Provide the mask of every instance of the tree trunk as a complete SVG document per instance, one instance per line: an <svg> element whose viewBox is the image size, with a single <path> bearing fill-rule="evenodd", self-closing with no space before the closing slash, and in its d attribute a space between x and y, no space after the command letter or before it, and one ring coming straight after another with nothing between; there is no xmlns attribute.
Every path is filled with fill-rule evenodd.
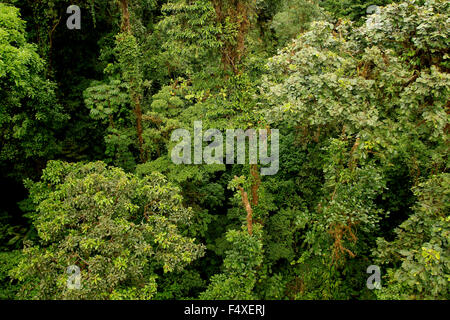
<svg viewBox="0 0 450 320"><path fill-rule="evenodd" d="M139 148L140 155L140 159L142 163L147 160L143 146L144 142L143 136L142 119L141 98L140 94L136 89L134 85L135 80L132 78L128 81L130 81L130 94L134 105L134 109L133 111L136 117L136 126ZM121 28L122 32L132 35L132 32L130 20L129 5L128 0L119 0L119 4L121 9L122 15L122 24Z"/></svg>

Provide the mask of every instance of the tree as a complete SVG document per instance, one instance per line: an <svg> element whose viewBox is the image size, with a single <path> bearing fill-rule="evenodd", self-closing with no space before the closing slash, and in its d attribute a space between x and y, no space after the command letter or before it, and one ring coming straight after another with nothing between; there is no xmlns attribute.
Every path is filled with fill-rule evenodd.
<svg viewBox="0 0 450 320"><path fill-rule="evenodd" d="M55 95L55 85L43 77L44 63L37 53L35 46L26 42L25 27L24 21L20 19L18 9L14 7L1 3L0 8L0 75L0 98L2 102L0 112L0 158L2 171L6 171L17 178L21 175L30 176L35 174L45 165L45 159L51 158L60 151L61 145L57 138L58 131L68 119L61 106L57 103Z"/></svg>
<svg viewBox="0 0 450 320"><path fill-rule="evenodd" d="M431 177L413 189L418 200L414 207L414 213L395 230L396 238L390 242L382 238L378 239L377 257L379 262L386 265L387 269L382 288L377 294L381 299L448 299L450 295L448 283L450 279L450 252L449 247L450 219L448 215L450 199L449 189L450 177L449 173L442 173Z"/></svg>
<svg viewBox="0 0 450 320"><path fill-rule="evenodd" d="M271 26L274 30L280 47L284 47L287 41L294 38L308 29L310 23L318 18L320 11L316 1L304 0L292 0L290 1L283 1L283 6L274 16L271 23Z"/></svg>
<svg viewBox="0 0 450 320"><path fill-rule="evenodd" d="M139 178L120 169L107 166L101 162L71 164L58 161L50 161L43 173L41 181L34 183L27 181L31 198L37 207L31 218L39 236L37 243L25 245L21 262L12 272L14 277L21 281L26 281L22 288L22 296L43 299L149 299L156 293L156 279L161 269L165 272L179 270L203 254L203 246L195 243L195 239L184 237L179 229L188 224L191 214L190 209L183 206L177 189L167 183L162 175L155 173L144 178ZM67 268L73 264L81 269L81 288L77 290L68 288L66 283L68 279Z"/></svg>
<svg viewBox="0 0 450 320"><path fill-rule="evenodd" d="M415 189L419 183L433 175L446 170L445 149L448 132L448 98L450 85L446 58L448 31L448 3L444 1L429 1L423 5L415 1L381 7L378 19L381 24L375 27L368 25L358 27L346 20L334 24L324 21L315 21L310 30L294 40L268 63L269 75L260 88L265 97L261 105L271 125L281 125L295 130L299 145L309 157L317 157L318 161L298 173L305 178L312 167L321 171L320 190L299 216L299 223L306 229L302 242L308 249L301 253L298 262L302 264L318 264L316 259L327 255L330 259L324 266L351 258L344 264L330 268L339 277L353 269L364 270L364 258L371 255L370 247L375 246L375 232L386 232L386 224L401 223L405 208L398 208L397 201L411 202L410 194L403 194L401 200L390 194L389 189L400 189L400 181L407 181L401 188ZM442 277L431 277L436 296L445 297L447 293L441 290ZM348 280L339 290L342 294L353 285ZM446 195L434 193L439 203ZM300 182L300 190L311 188ZM410 287L404 294L412 294ZM399 260L406 263L405 257Z"/></svg>
<svg viewBox="0 0 450 320"><path fill-rule="evenodd" d="M244 227L243 230L231 230L227 232L226 237L227 241L231 243L231 249L227 251L223 264L224 272L213 276L207 290L200 295L200 299L230 299L245 300L254 299L257 297L252 293L257 280L256 268L260 267L263 260L263 255L261 238L261 228L257 227L255 231L254 235L250 235Z"/></svg>
<svg viewBox="0 0 450 320"><path fill-rule="evenodd" d="M5 0L20 9L24 22L12 5L0 4L0 169L5 187L0 202L0 297L43 299L314 299L448 299L449 261L448 178L449 88L449 2L442 0L244 0L78 0L82 17L81 30L69 30L65 24L67 3L60 0ZM203 131L277 129L279 134L279 165L274 176L259 175L262 164L236 164L242 148L236 148L234 164L177 164L172 159L174 129L185 129L193 137L195 121L201 121ZM379 265L382 274L381 291L367 288L369 265ZM205 155L210 152L209 141L201 141ZM77 287L77 269L81 277L81 288ZM20 183L24 178L29 195Z"/></svg>

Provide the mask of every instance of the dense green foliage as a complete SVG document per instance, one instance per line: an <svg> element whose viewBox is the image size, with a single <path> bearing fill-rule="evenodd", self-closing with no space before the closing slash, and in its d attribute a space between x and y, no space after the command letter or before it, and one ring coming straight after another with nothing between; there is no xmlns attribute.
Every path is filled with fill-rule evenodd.
<svg viewBox="0 0 450 320"><path fill-rule="evenodd" d="M67 3L57 0L9 0L0 4L0 173L7 186L0 208L0 299L448 299L450 295L450 238L448 153L450 80L449 67L450 4L444 0L365 1L309 0L124 0L76 1L81 8L81 30L66 29ZM174 164L170 153L177 142L170 140L175 129L183 128L192 134L194 121L202 121L203 129L278 129L280 133L279 171L274 175L259 175L261 164ZM370 290L366 285L368 266L377 264L381 271L381 289ZM73 289L68 284L68 266L80 268L81 288ZM380 6L377 11L366 10L371 4Z"/></svg>

